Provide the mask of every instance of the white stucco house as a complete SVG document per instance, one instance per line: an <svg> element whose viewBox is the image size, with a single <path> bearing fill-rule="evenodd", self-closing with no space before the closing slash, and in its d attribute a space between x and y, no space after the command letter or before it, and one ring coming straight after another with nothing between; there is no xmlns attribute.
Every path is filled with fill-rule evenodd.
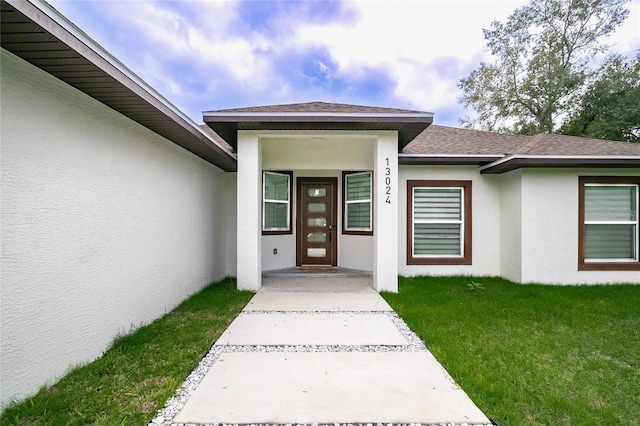
<svg viewBox="0 0 640 426"><path fill-rule="evenodd" d="M370 272L377 291L397 291L397 275L468 275L501 276L519 283L573 284L640 283L639 227L640 145L555 135L519 136L435 126L432 113L399 109L315 102L203 112L203 126L195 123L47 4L39 1L1 0L1 82L1 403L23 398L78 364L96 359L116 336L157 318L208 283L236 275L239 289L259 290L264 272L290 268L342 268Z"/></svg>
<svg viewBox="0 0 640 426"><path fill-rule="evenodd" d="M640 281L640 263L638 257L638 200L640 145L545 134L534 136L507 135L431 125L434 114L416 111L314 102L204 112L204 122L238 155L237 184L237 243L238 287L258 291L263 271L292 267L339 267L372 271L374 287L381 291L397 291L397 275L497 275L521 283L576 284Z"/></svg>

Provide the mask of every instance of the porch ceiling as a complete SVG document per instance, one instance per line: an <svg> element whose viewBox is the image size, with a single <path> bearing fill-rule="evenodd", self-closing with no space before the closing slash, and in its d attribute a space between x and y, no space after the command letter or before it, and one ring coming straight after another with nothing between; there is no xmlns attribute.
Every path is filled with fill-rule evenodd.
<svg viewBox="0 0 640 426"><path fill-rule="evenodd" d="M2 47L151 130L226 171L236 171L236 161L234 156L210 137L184 114L60 14L45 3L16 0L1 0L0 42Z"/></svg>

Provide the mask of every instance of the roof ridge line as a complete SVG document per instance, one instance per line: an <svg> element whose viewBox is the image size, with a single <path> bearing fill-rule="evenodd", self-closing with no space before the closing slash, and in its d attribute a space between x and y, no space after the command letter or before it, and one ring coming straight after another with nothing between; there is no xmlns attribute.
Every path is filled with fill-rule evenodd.
<svg viewBox="0 0 640 426"><path fill-rule="evenodd" d="M310 114L365 114L369 115L376 114L381 114L394 115L399 114L406 115L408 114L433 115L432 112L413 110L402 108L352 104L317 101L312 102L292 103L233 108L203 111L203 115L238 114Z"/></svg>
<svg viewBox="0 0 640 426"><path fill-rule="evenodd" d="M530 136L529 135L530 139L514 148L511 152L507 153L507 155L527 154L539 143L546 137L547 133L540 133L534 136Z"/></svg>

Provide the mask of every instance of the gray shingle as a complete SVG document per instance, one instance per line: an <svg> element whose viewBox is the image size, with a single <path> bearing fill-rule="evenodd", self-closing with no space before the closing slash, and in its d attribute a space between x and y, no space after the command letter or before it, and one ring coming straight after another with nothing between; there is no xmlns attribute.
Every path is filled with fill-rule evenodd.
<svg viewBox="0 0 640 426"><path fill-rule="evenodd" d="M554 156L563 155L586 156L619 155L640 156L640 144L577 137L554 134L541 134L533 136L505 134L468 129L462 129L435 125L431 125L403 149L402 153L413 154L436 155L475 155L479 154L494 155L547 155Z"/></svg>
<svg viewBox="0 0 640 426"><path fill-rule="evenodd" d="M402 153L433 155L445 154L466 155L505 155L527 141L527 136L503 134L492 132L455 128L437 125L431 125L419 135L408 145L403 149Z"/></svg>
<svg viewBox="0 0 640 426"><path fill-rule="evenodd" d="M378 107L335 103L319 102L309 102L307 103L299 103L275 105L258 106L242 108L225 109L207 112L249 113L356 113L354 114L363 113L401 114L412 113L423 113L425 112L403 109Z"/></svg>

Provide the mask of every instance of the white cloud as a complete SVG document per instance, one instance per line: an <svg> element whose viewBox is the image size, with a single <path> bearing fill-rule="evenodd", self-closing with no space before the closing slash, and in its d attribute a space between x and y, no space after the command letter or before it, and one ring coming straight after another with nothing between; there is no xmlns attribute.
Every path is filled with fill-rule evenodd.
<svg viewBox="0 0 640 426"><path fill-rule="evenodd" d="M132 69L198 121L201 110L246 104L271 103L312 95L323 101L330 96L349 102L348 94L326 92L332 86L299 86L315 80L302 74L307 70L287 70L296 54L305 55L321 52L324 56L310 60L318 74L314 84L348 80L374 70L391 78L395 99L389 99L386 105L413 108L436 112L458 110L460 93L455 84L487 57L481 28L488 28L493 20L504 21L516 7L526 4L526 0L493 0L349 1L343 7L353 11L324 21L300 17L301 7L317 7L317 3L270 10L267 25L253 29L248 22L239 22L238 1L196 1L176 2L140 0L128 1L91 2L92 7L84 7L81 2L54 1L55 6L70 17ZM633 0L630 18L612 39L617 50L628 51L640 48L640 0ZM299 82L291 78L302 75ZM105 16L86 16L99 13Z"/></svg>
<svg viewBox="0 0 640 426"><path fill-rule="evenodd" d="M460 95L457 91L456 84L459 79L466 76L469 70L478 63L484 48L482 28L488 28L493 19L503 20L524 1L450 1L361 1L353 4L360 10L360 19L351 26L341 24L317 25L301 24L296 30L296 38L292 42L310 45L321 43L327 46L343 74L354 73L365 67L386 70L397 83L395 93L398 101L420 109L435 111L442 107L456 105Z"/></svg>
<svg viewBox="0 0 640 426"><path fill-rule="evenodd" d="M630 54L640 49L640 0L632 0L629 6L630 13L626 21L622 25L611 37L609 41L612 46L613 50L621 52L625 54Z"/></svg>

